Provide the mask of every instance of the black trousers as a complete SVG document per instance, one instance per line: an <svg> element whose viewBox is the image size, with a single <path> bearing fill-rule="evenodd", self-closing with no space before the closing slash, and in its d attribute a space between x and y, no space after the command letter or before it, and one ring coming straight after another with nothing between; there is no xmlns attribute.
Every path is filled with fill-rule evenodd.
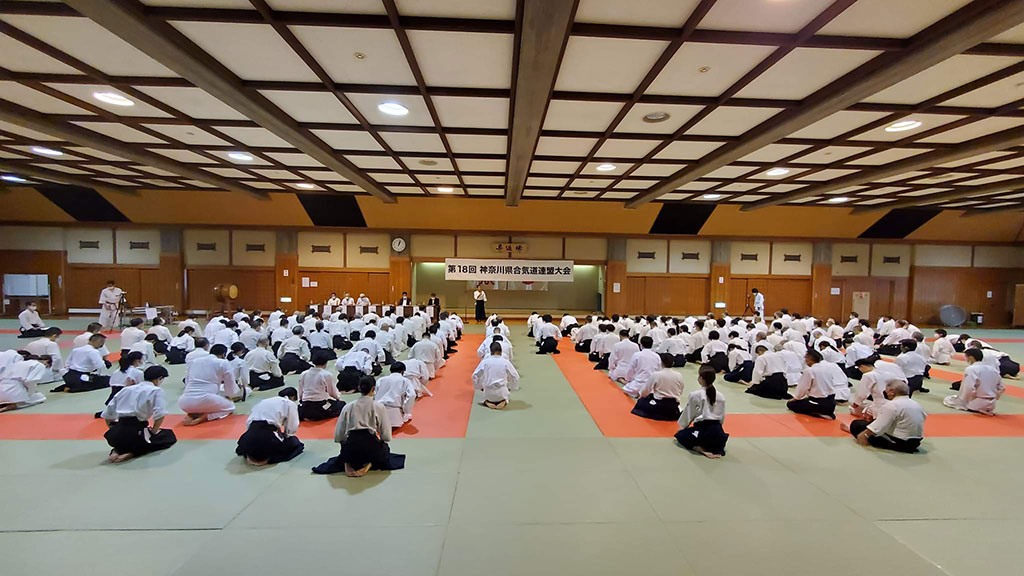
<svg viewBox="0 0 1024 576"><path fill-rule="evenodd" d="M754 384L745 390L746 393L752 394L771 399L789 399L792 397L788 392L788 383L783 373L775 373L764 378L760 383Z"/></svg>
<svg viewBox="0 0 1024 576"><path fill-rule="evenodd" d="M283 376L274 376L268 373L250 371L249 374L250 384L253 389L263 391L281 387L283 387L285 383Z"/></svg>
<svg viewBox="0 0 1024 576"><path fill-rule="evenodd" d="M678 354L674 356L674 362L673 367L683 367L687 364L686 354Z"/></svg>
<svg viewBox="0 0 1024 576"><path fill-rule="evenodd" d="M337 355L334 349L330 349L317 347L313 347L311 350L311 358L318 353L322 356L330 360L337 360Z"/></svg>
<svg viewBox="0 0 1024 576"><path fill-rule="evenodd" d="M655 399L653 393L638 399L631 413L638 416L654 420L665 421L675 421L679 419L680 415L679 401L674 398L669 398Z"/></svg>
<svg viewBox="0 0 1024 576"><path fill-rule="evenodd" d="M721 455L725 455L725 446L729 436L723 429L720 420L704 420L695 423L691 426L678 431L675 435L675 439L685 448L692 450L698 447L710 453Z"/></svg>
<svg viewBox="0 0 1024 576"><path fill-rule="evenodd" d="M553 337L547 337L542 341L539 349L537 354L545 354L547 353L556 354L560 353L558 349L558 344L557 340Z"/></svg>
<svg viewBox="0 0 1024 576"><path fill-rule="evenodd" d="M952 345L955 351L961 353L965 351L966 347L965 343L961 341L957 341L959 342L954 342Z"/></svg>
<svg viewBox="0 0 1024 576"><path fill-rule="evenodd" d="M878 347L877 353L881 355L894 356L898 356L901 352L901 347L897 344L890 344Z"/></svg>
<svg viewBox="0 0 1024 576"><path fill-rule="evenodd" d="M917 438L913 439L902 439L884 435L886 436L871 435L868 440L870 445L877 448L890 450L907 453L913 453L917 452L922 439ZM867 428L870 423L866 420L858 419L850 422L850 431L852 436L857 437Z"/></svg>
<svg viewBox="0 0 1024 576"><path fill-rule="evenodd" d="M588 339L580 342L575 345L575 351L585 353L589 353L591 344L592 341Z"/></svg>
<svg viewBox="0 0 1024 576"><path fill-rule="evenodd" d="M1020 364L1013 361L1007 356L1002 356L999 360L999 370L1001 376L1018 376L1020 372Z"/></svg>
<svg viewBox="0 0 1024 576"><path fill-rule="evenodd" d="M567 337L570 335L573 328L577 328L580 326L577 324L573 324L568 326L563 330L562 331L562 335L563 337Z"/></svg>
<svg viewBox="0 0 1024 576"><path fill-rule="evenodd" d="M391 453L389 445L377 437L372 431L363 429L349 431L347 438L341 445L340 454L311 469L316 474L330 474L344 472L346 462L354 469L360 469L368 464L375 470L392 470L405 468L405 455Z"/></svg>
<svg viewBox="0 0 1024 576"><path fill-rule="evenodd" d="M167 364L176 365L184 364L186 353L184 349L172 347L165 352Z"/></svg>
<svg viewBox="0 0 1024 576"><path fill-rule="evenodd" d="M808 397L800 399L792 399L787 403L787 407L792 411L799 414L814 415L834 416L835 408L835 395L831 395L821 398L812 397Z"/></svg>
<svg viewBox="0 0 1024 576"><path fill-rule="evenodd" d="M685 355L685 359L689 362L694 363L701 363L701 350L697 350Z"/></svg>
<svg viewBox="0 0 1024 576"><path fill-rule="evenodd" d="M475 304L475 317L476 321L483 321L486 319L485 304L484 300L477 300Z"/></svg>
<svg viewBox="0 0 1024 576"><path fill-rule="evenodd" d="M168 448L176 443L177 439L173 431L168 429L162 429L156 434L151 434L147 429L149 423L130 417L122 417L108 428L104 436L113 451L119 454L131 454L135 456L139 456Z"/></svg>
<svg viewBox="0 0 1024 576"><path fill-rule="evenodd" d="M297 355L293 353L286 353L280 360L280 366L282 374L286 375L290 373L300 373L312 368L311 364L303 360Z"/></svg>
<svg viewBox="0 0 1024 576"><path fill-rule="evenodd" d="M909 396L913 397L912 396L914 392L921 390L923 383L923 375L915 375L917 376L908 377Z"/></svg>
<svg viewBox="0 0 1024 576"><path fill-rule="evenodd" d="M741 381L748 382L752 379L753 365L754 365L753 361L745 361L734 370L727 373L723 376L723 379L728 382L736 383Z"/></svg>
<svg viewBox="0 0 1024 576"><path fill-rule="evenodd" d="M158 340L153 343L154 351L160 354L166 354L168 350L168 343L162 340Z"/></svg>
<svg viewBox="0 0 1024 576"><path fill-rule="evenodd" d="M361 371L354 367L348 366L339 372L337 386L340 392L345 393L349 393L357 391L360 378L364 375Z"/></svg>
<svg viewBox="0 0 1024 576"><path fill-rule="evenodd" d="M603 354L600 358L594 368L596 370L607 370L608 368L610 354Z"/></svg>
<svg viewBox="0 0 1024 576"><path fill-rule="evenodd" d="M860 370L857 366L851 366L844 369L850 379L857 380L861 380L862 374Z"/></svg>
<svg viewBox="0 0 1024 576"><path fill-rule="evenodd" d="M285 437L272 423L264 421L253 421L237 441L236 454L260 462L265 461L272 464L291 460L303 452L305 445L295 436Z"/></svg>
<svg viewBox="0 0 1024 576"><path fill-rule="evenodd" d="M63 377L63 383L51 390L51 392L66 392L73 393L90 391L108 387L109 386L110 376L79 372L74 370L68 370Z"/></svg>
<svg viewBox="0 0 1024 576"><path fill-rule="evenodd" d="M353 345L350 341L343 336L339 334L335 334L332 338L332 344L335 349L339 349L346 350L351 349Z"/></svg>
<svg viewBox="0 0 1024 576"><path fill-rule="evenodd" d="M323 401L310 401L300 402L298 406L298 411L300 420L307 421L316 421L337 418L345 405L345 401L332 399L328 399Z"/></svg>
<svg viewBox="0 0 1024 576"><path fill-rule="evenodd" d="M718 352L709 358L708 364L713 367L716 372L726 372L728 369L728 358L725 352Z"/></svg>
<svg viewBox="0 0 1024 576"><path fill-rule="evenodd" d="M30 329L19 329L21 330L18 338L26 339L27 338L36 338L44 336L44 329L38 329L32 328Z"/></svg>

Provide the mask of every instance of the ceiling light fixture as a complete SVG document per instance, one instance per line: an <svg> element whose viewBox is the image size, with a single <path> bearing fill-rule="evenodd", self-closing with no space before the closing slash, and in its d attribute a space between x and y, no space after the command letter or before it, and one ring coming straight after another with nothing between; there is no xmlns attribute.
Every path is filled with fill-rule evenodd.
<svg viewBox="0 0 1024 576"><path fill-rule="evenodd" d="M24 183L28 181L23 178L16 176L12 174L5 174L0 176L0 180L17 183Z"/></svg>
<svg viewBox="0 0 1024 576"><path fill-rule="evenodd" d="M437 191L441 193L449 193L454 192L454 188L449 186L441 186L437 188Z"/></svg>
<svg viewBox="0 0 1024 576"><path fill-rule="evenodd" d="M790 171L784 168L772 168L766 172L766 175L771 176L781 176L789 173Z"/></svg>
<svg viewBox="0 0 1024 576"><path fill-rule="evenodd" d="M241 161L252 161L254 157L249 154L242 152L228 152L227 155L230 159Z"/></svg>
<svg viewBox="0 0 1024 576"><path fill-rule="evenodd" d="M407 107L401 104L394 102L380 102L377 107L380 112L394 116L403 116L407 115L409 111Z"/></svg>
<svg viewBox="0 0 1024 576"><path fill-rule="evenodd" d="M95 99L108 104L125 107L134 105L134 102L123 95L111 92L97 92L93 94Z"/></svg>
<svg viewBox="0 0 1024 576"><path fill-rule="evenodd" d="M421 160L419 160L419 164L425 166L435 166L439 163L435 160L425 159Z"/></svg>
<svg viewBox="0 0 1024 576"><path fill-rule="evenodd" d="M45 147L37 146L33 146L31 149L34 153L47 156L52 156L57 157L64 155L61 151Z"/></svg>
<svg viewBox="0 0 1024 576"><path fill-rule="evenodd" d="M885 128L885 132L899 132L912 130L921 126L922 122L914 120L904 120L892 124Z"/></svg>
<svg viewBox="0 0 1024 576"><path fill-rule="evenodd" d="M356 52L353 54L356 59L361 60L362 60L366 58L366 54L361 52Z"/></svg>
<svg viewBox="0 0 1024 576"><path fill-rule="evenodd" d="M616 169L616 165L609 163L604 163L597 166L595 170L604 172L611 171Z"/></svg>
<svg viewBox="0 0 1024 576"><path fill-rule="evenodd" d="M830 203L836 204L843 203L850 201L850 197L833 197L835 198L831 198L827 201Z"/></svg>
<svg viewBox="0 0 1024 576"><path fill-rule="evenodd" d="M698 69L699 74L700 73L706 73L710 71L712 69L708 66L703 66Z"/></svg>
<svg viewBox="0 0 1024 576"><path fill-rule="evenodd" d="M298 183L297 182L296 187L303 189L314 189L315 185L309 183L301 182L303 183Z"/></svg>
<svg viewBox="0 0 1024 576"><path fill-rule="evenodd" d="M649 113L643 116L642 121L649 123L658 123L666 121L670 118L670 114L666 112L662 111L657 111Z"/></svg>
<svg viewBox="0 0 1024 576"><path fill-rule="evenodd" d="M723 196L720 194L711 193L707 194L703 194L702 198L708 200L716 200L721 198Z"/></svg>

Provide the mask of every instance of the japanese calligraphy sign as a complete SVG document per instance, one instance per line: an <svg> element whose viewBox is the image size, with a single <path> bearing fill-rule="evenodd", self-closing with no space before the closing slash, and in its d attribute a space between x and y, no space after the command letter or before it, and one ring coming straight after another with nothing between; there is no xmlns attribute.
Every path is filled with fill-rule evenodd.
<svg viewBox="0 0 1024 576"><path fill-rule="evenodd" d="M499 253L523 255L526 254L527 244L523 243L503 242L499 242L495 244L495 251Z"/></svg>
<svg viewBox="0 0 1024 576"><path fill-rule="evenodd" d="M573 282L573 260L527 260L505 259L447 258L445 262L445 280L452 280L552 282Z"/></svg>

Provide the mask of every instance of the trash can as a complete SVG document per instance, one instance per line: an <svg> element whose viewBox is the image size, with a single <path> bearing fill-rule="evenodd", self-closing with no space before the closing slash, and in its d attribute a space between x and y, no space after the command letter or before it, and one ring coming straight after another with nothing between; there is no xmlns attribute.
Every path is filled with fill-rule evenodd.
<svg viewBox="0 0 1024 576"><path fill-rule="evenodd" d="M981 313L971 313L970 316L972 322L978 325L982 325L983 323L983 314Z"/></svg>

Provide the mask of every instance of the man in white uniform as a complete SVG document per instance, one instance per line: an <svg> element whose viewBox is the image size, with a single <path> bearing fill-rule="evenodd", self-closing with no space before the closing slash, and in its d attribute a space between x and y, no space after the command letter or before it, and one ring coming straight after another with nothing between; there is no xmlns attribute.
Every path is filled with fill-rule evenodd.
<svg viewBox="0 0 1024 576"><path fill-rule="evenodd" d="M47 327L43 323L38 313L36 302L32 301L27 304L25 309L18 315L20 333L19 338L34 338L42 336Z"/></svg>
<svg viewBox="0 0 1024 576"><path fill-rule="evenodd" d="M764 318L765 314L765 299L763 293L762 295L756 287L751 290L754 299L753 308L756 315Z"/></svg>
<svg viewBox="0 0 1024 576"><path fill-rule="evenodd" d="M512 363L502 357L502 348L499 342L492 342L490 348L491 355L480 362L474 372L472 378L475 389L484 392L483 405L493 409L502 409L507 405L510 391L518 390L519 375Z"/></svg>
<svg viewBox="0 0 1024 576"><path fill-rule="evenodd" d="M101 309L99 321L104 331L110 331L119 321L119 316L118 309L125 292L117 287L114 280L109 280L106 287L101 292L99 298L99 302Z"/></svg>

